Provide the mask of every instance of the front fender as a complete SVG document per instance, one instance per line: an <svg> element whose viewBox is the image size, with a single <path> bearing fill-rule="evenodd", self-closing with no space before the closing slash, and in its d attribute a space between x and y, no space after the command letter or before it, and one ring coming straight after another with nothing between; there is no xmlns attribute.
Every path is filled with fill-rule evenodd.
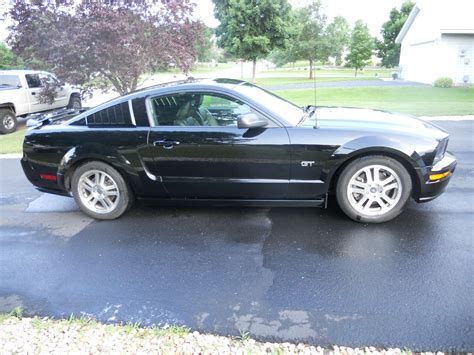
<svg viewBox="0 0 474 355"><path fill-rule="evenodd" d="M402 140L395 137L369 136L354 139L342 145L334 151L331 157L327 162L326 170L328 183L334 180L332 179L340 169L342 167L351 160L361 156L383 154L393 157L402 162L407 168L415 183L415 189L419 188L420 182L424 173L429 167L435 153L434 148L436 147L434 143L426 139L417 139L416 143L411 140Z"/></svg>

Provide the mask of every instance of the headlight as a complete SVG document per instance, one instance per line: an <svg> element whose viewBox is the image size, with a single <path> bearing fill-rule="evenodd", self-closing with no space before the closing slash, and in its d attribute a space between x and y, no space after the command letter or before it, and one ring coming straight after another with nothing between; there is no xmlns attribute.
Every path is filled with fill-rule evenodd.
<svg viewBox="0 0 474 355"><path fill-rule="evenodd" d="M436 150L436 154L434 159L433 164L434 165L441 160L442 160L445 154L447 148L448 142L448 138L444 139L445 140L440 141Z"/></svg>

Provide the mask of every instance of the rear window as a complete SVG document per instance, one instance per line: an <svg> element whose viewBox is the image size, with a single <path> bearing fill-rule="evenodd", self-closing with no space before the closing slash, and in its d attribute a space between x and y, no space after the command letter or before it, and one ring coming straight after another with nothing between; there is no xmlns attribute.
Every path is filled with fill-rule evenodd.
<svg viewBox="0 0 474 355"><path fill-rule="evenodd" d="M102 110L87 116L86 121L89 126L129 126L133 125L131 118L128 102L124 102Z"/></svg>
<svg viewBox="0 0 474 355"><path fill-rule="evenodd" d="M20 80L18 75L0 75L0 86L7 86L16 87L21 86Z"/></svg>

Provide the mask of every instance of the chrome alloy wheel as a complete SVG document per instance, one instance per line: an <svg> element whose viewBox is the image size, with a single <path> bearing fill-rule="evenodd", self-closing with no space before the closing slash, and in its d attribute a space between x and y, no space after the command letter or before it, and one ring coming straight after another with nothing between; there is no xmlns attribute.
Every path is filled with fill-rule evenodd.
<svg viewBox="0 0 474 355"><path fill-rule="evenodd" d="M364 215L373 216L378 216L386 214L396 206L400 199L402 194L402 183L395 171L385 166L379 165L369 165L356 172L351 178L347 188L347 196L352 207L358 212Z"/></svg>
<svg viewBox="0 0 474 355"><path fill-rule="evenodd" d="M80 177L78 187L78 191L80 199L84 206L93 212L98 213L108 213L114 210L118 205L120 194L117 184L109 174L99 170L89 170Z"/></svg>
<svg viewBox="0 0 474 355"><path fill-rule="evenodd" d="M4 116L3 121L3 125L5 129L10 130L15 126L15 121L13 116L9 114L8 114Z"/></svg>

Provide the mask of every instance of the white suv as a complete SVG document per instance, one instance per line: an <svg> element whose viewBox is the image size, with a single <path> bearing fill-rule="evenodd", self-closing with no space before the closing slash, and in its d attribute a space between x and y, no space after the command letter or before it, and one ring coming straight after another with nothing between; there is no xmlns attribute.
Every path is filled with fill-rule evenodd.
<svg viewBox="0 0 474 355"><path fill-rule="evenodd" d="M0 72L0 133L4 134L14 132L17 125L17 117L21 117L33 113L52 110L65 107L78 109L81 108L81 102L80 89L76 87L62 83L53 75L49 73L41 71L23 70L4 70ZM44 82L48 82L54 84L58 87L53 104L41 103L39 99L39 94Z"/></svg>

